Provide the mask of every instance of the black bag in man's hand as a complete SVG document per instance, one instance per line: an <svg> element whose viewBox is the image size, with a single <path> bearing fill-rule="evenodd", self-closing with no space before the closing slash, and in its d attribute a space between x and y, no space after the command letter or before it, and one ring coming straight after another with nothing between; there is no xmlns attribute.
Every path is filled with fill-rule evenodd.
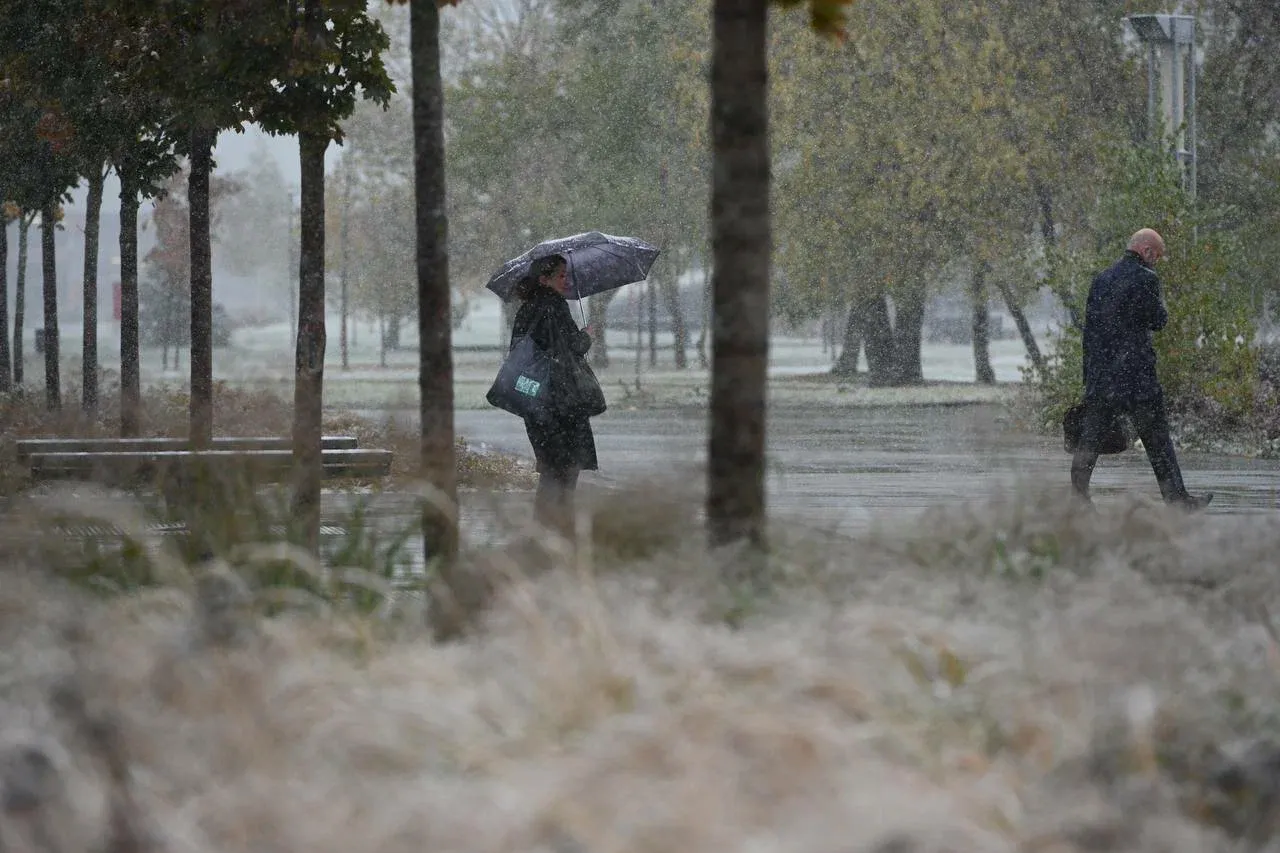
<svg viewBox="0 0 1280 853"><path fill-rule="evenodd" d="M1098 446L1094 448L1081 448L1080 443L1085 417L1087 404L1081 403L1068 409L1063 418L1064 450L1072 455L1080 449L1089 449L1104 455L1121 453L1129 448L1130 442L1124 425L1118 417L1113 417L1110 423L1105 426L1099 438Z"/></svg>
<svg viewBox="0 0 1280 853"><path fill-rule="evenodd" d="M517 341L505 358L485 399L492 405L519 417L538 419L547 416L552 406L550 396L553 359L533 341L532 337L526 335Z"/></svg>

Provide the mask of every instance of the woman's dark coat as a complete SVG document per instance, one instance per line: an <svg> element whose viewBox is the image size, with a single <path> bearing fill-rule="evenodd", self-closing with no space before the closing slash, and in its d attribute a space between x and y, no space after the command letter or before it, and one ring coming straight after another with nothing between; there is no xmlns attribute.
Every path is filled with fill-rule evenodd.
<svg viewBox="0 0 1280 853"><path fill-rule="evenodd" d="M535 454L538 473L576 468L582 470L598 470L598 464L593 434L588 417L568 402L557 399L557 389L567 388L572 381L568 365L554 364L550 384L553 414L546 420L525 419L526 430ZM565 298L547 287L535 286L532 293L521 305L513 324L511 340L512 347L523 336L530 334L537 345L552 354L564 352L555 345L559 342L577 358L582 358L592 345L590 335L578 329Z"/></svg>

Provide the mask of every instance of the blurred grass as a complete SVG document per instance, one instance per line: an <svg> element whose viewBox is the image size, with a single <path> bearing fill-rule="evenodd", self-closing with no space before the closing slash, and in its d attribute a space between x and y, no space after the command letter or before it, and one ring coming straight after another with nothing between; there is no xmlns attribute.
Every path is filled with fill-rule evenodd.
<svg viewBox="0 0 1280 853"><path fill-rule="evenodd" d="M1056 490L1028 489L952 505L851 538L775 524L762 587L746 605L725 581L742 555L703 548L695 497L657 481L584 504L574 541L516 522L504 544L469 543L462 556L467 626L452 644L435 643L421 596L391 596L374 558L359 569L335 572L260 534L197 566L159 548L151 583L88 594L82 577L68 584L56 550L41 550L37 521L55 512L109 515L125 526L132 509L118 501L65 496L18 503L2 521L0 602L0 789L14 791L35 763L46 769L20 818L0 817L0 834L12 849L84 850L122 828L141 827L162 847L201 851L613 850L964 851L1213 851L1269 849L1280 812L1280 636L1268 615L1280 606L1280 579L1273 570L1280 520L1192 515L1137 499L1106 513L1090 512Z"/></svg>

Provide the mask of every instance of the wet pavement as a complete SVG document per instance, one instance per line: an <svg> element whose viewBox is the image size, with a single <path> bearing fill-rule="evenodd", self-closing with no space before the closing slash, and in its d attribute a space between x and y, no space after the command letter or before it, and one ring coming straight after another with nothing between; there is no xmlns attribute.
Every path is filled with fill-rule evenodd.
<svg viewBox="0 0 1280 853"><path fill-rule="evenodd" d="M1020 482L1068 484L1070 459L1058 438L1029 435L1017 429L1002 408L991 406L914 406L878 409L779 408L770 413L767 436L770 468L767 483L770 511L776 515L792 515L822 527L849 533L864 528L875 518L968 499L1010 488ZM707 418L704 408L660 411L611 411L593 421L602 471L584 476L583 483L601 487L665 478L700 487L706 458ZM1192 492L1215 491L1211 514L1274 512L1280 492L1280 461L1188 453L1180 455L1185 480ZM1132 451L1102 458L1093 478L1094 497L1102 507L1112 495L1135 492L1157 499L1159 494L1144 452ZM529 457L530 451L521 421L497 411L458 411L456 430L474 444ZM407 423L416 424L415 413L403 413Z"/></svg>
<svg viewBox="0 0 1280 853"><path fill-rule="evenodd" d="M1016 428L1003 408L986 404L860 409L782 406L771 411L768 427L768 499L771 518L801 520L806 526L842 533L865 531L876 519L900 521L929 507L975 499L1025 483L1068 486L1070 459L1056 436L1033 436ZM612 410L593 420L601 470L582 475L584 500L599 490L652 482L702 494L708 419L702 407L677 410ZM1280 498L1280 461L1200 454L1179 455L1189 489L1216 492L1209 514L1273 513ZM363 503L382 544L406 572L422 570L418 498L403 492L364 494L327 492L323 500L323 524L345 529L356 506ZM531 514L531 493L518 491L495 494L464 491L460 496L462 536L470 545L491 542L515 532ZM473 447L532 457L522 422L502 411L457 411L455 428ZM1093 480L1095 501L1102 507L1124 492L1158 499L1158 490L1144 453L1131 451L1102 458ZM393 413L404 426L416 428L417 412L404 410ZM363 412L382 420L389 412ZM340 535L329 542L341 547Z"/></svg>

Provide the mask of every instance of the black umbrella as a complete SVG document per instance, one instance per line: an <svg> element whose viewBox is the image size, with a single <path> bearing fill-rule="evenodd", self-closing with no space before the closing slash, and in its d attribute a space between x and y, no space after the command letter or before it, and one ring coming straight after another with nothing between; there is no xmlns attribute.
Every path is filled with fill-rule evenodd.
<svg viewBox="0 0 1280 853"><path fill-rule="evenodd" d="M564 256L568 261L569 298L580 299L645 279L661 250L636 238L613 236L596 230L567 237L544 241L523 254L507 261L485 286L505 301L520 280L529 274L531 263L539 258L557 254Z"/></svg>

